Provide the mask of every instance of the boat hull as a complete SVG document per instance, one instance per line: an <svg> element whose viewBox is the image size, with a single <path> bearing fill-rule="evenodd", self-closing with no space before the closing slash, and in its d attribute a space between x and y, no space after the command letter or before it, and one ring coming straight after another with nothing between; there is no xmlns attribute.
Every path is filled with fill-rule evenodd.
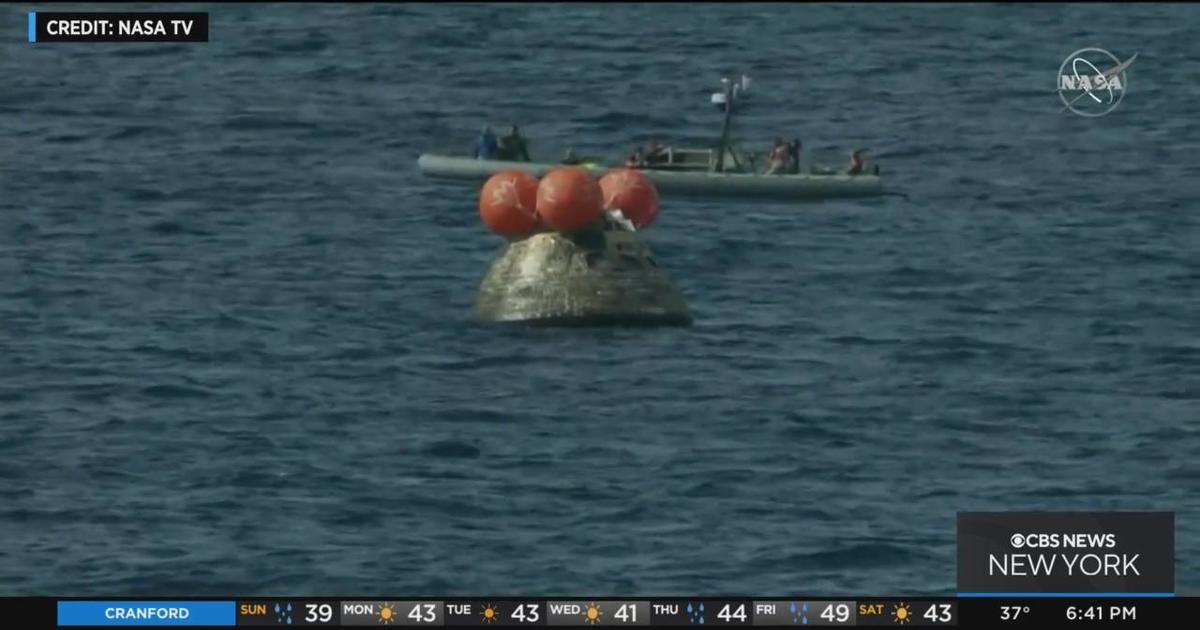
<svg viewBox="0 0 1200 630"><path fill-rule="evenodd" d="M819 199L878 196L884 194L881 178L875 175L824 175L810 174L788 175L766 175L738 173L685 172L645 169L641 171L654 182L660 194L665 196L710 198L717 197L755 198L783 200L796 199ZM550 170L564 166L560 164L496 161L429 154L422 154L418 160L418 168L424 175L433 178L482 183L493 174L503 171L522 171L540 177ZM596 177L600 177L613 167L601 166L582 166Z"/></svg>

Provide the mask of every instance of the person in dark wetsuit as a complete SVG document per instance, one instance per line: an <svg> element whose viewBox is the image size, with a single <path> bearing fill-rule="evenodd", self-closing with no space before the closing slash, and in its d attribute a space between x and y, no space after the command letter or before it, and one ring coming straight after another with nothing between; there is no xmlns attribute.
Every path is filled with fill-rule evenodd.
<svg viewBox="0 0 1200 630"><path fill-rule="evenodd" d="M526 140L520 135L517 125L513 125L510 129L510 133L499 140L499 155L501 160L530 162L531 159L528 153Z"/></svg>
<svg viewBox="0 0 1200 630"><path fill-rule="evenodd" d="M482 160L487 160L496 159L499 145L496 137L489 126L484 126L476 143L474 151L474 158Z"/></svg>
<svg viewBox="0 0 1200 630"><path fill-rule="evenodd" d="M791 164L789 170L790 173L799 175L801 167L801 152L802 144L799 138L794 138L790 146L790 154Z"/></svg>

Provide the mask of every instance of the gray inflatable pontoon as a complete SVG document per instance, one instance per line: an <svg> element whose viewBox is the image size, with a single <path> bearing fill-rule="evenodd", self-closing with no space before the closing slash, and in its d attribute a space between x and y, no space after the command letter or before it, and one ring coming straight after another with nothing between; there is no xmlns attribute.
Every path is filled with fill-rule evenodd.
<svg viewBox="0 0 1200 630"><path fill-rule="evenodd" d="M654 182L660 194L670 197L730 197L784 200L797 199L819 199L876 196L885 194L879 175L809 174L765 175L761 174L699 171L678 171L641 169ZM418 160L418 169L428 177L481 183L497 172L512 170L527 172L539 177L563 164L496 161L431 154L421 154ZM594 165L582 165L598 178L613 167Z"/></svg>

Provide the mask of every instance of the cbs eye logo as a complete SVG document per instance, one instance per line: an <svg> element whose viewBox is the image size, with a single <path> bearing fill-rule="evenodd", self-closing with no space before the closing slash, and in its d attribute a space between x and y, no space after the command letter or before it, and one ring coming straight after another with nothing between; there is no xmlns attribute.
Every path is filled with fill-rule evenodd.
<svg viewBox="0 0 1200 630"><path fill-rule="evenodd" d="M1010 543L1012 547L1018 549L1026 547L1033 548L1039 548L1060 547L1060 542L1058 534L1025 534L1015 533L1010 538Z"/></svg>

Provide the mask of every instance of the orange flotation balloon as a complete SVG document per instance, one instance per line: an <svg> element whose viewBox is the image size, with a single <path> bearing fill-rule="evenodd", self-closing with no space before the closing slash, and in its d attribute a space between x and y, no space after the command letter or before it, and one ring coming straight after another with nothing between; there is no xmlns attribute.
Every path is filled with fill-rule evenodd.
<svg viewBox="0 0 1200 630"><path fill-rule="evenodd" d="M537 213L545 224L560 232L574 232L594 224L602 214L603 194L599 185L585 170L574 167L553 169L540 180L537 192L536 207Z"/></svg>
<svg viewBox="0 0 1200 630"><path fill-rule="evenodd" d="M599 184L603 192L605 210L621 210L623 215L639 229L646 227L656 219L659 208L659 196L652 180L641 172L633 169L618 169L609 172L600 180Z"/></svg>
<svg viewBox="0 0 1200 630"><path fill-rule="evenodd" d="M536 210L539 183L536 177L527 173L515 171L503 171L495 174L487 180L480 192L479 203L479 213L484 223L494 232L506 237L520 237L531 233L538 227L539 220Z"/></svg>

